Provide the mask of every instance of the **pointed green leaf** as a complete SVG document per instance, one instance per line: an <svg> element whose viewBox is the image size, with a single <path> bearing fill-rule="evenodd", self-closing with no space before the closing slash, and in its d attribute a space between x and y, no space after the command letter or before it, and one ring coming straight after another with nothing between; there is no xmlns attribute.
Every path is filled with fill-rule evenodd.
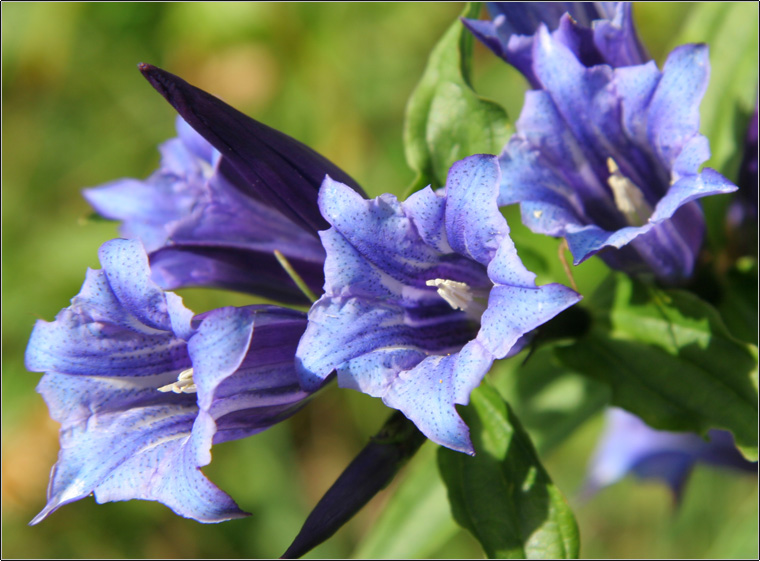
<svg viewBox="0 0 760 561"><path fill-rule="evenodd" d="M730 430L743 453L750 459L757 459L758 367L757 347L737 340L729 332L716 310L693 294L685 291L655 289L619 273L616 277L614 301L610 315L610 331L599 325L571 346L557 348L558 357L570 368L610 383L613 393L612 402L638 415L655 428L666 430L689 431L705 434L708 429L714 427Z"/></svg>
<svg viewBox="0 0 760 561"><path fill-rule="evenodd" d="M458 19L448 30L433 50L423 76L409 100L407 107L404 134L406 157L409 165L419 174L411 190L417 190L431 183L435 187L444 185L449 168L455 161L476 153L499 154L509 135L506 112L496 103L480 98L470 87L470 72L473 38ZM477 18L480 11L480 3L469 3L461 17Z"/></svg>
<svg viewBox="0 0 760 561"><path fill-rule="evenodd" d="M579 551L579 538L577 525L567 503L542 466L533 445L514 414L495 389L483 385L472 392L470 406L459 409L469 428L476 453L473 457L444 448L439 449L439 468L448 489L450 503L456 521L471 532L481 544L489 558L577 558Z"/></svg>

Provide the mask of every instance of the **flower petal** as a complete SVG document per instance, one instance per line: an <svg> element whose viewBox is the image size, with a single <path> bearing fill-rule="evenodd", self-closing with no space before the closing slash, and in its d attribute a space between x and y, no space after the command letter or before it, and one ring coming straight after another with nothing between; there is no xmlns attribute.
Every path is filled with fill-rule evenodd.
<svg viewBox="0 0 760 561"><path fill-rule="evenodd" d="M249 393L253 401L248 401L244 408L252 408L258 405L267 406L272 404L265 394L260 394L259 390L281 387L284 392L288 387L297 389L301 400L305 395L300 390L295 372L295 349L306 326L306 316L301 312L268 306L249 306L241 308L228 307L214 310L197 317L200 321L196 334L189 340L188 347L193 363L195 384L198 388L198 401L200 408L209 410L214 407L215 417L228 412L219 407L218 399Z"/></svg>
<svg viewBox="0 0 760 561"><path fill-rule="evenodd" d="M122 179L99 187L82 190L84 197L99 214L110 219L123 221L119 231L124 237L140 239L148 251L153 251L167 243L175 227L192 214L197 204L206 198L206 183L219 157L219 153L178 117L176 125L179 137L167 141L160 146L161 156L160 168L144 181L133 179Z"/></svg>
<svg viewBox="0 0 760 561"><path fill-rule="evenodd" d="M357 259L367 262L398 283L423 288L430 275L425 272L439 252L421 241L415 223L395 196L384 195L372 200L364 199L346 186L327 177L320 192L320 207L325 217L334 228L351 246ZM340 273L336 266L326 264L326 282L334 285L330 272ZM399 295L402 289L398 286L386 286ZM323 237L323 244L330 243L330 238ZM439 210L433 206L432 210L437 215Z"/></svg>
<svg viewBox="0 0 760 561"><path fill-rule="evenodd" d="M509 229L496 204L500 174L497 157L488 155L475 155L453 164L448 174L446 186L446 204L445 225L449 244L454 251L486 266L491 262L504 237L509 234Z"/></svg>
<svg viewBox="0 0 760 561"><path fill-rule="evenodd" d="M711 429L709 441L696 434L671 432L652 429L636 416L617 408L611 408L607 414L607 427L599 442L589 465L585 486L585 493L589 494L618 481L631 472L641 478L659 479L667 483L678 499L689 474L696 463L702 462L756 472L757 464L746 461L737 450L730 433Z"/></svg>
<svg viewBox="0 0 760 561"><path fill-rule="evenodd" d="M305 303L305 297L275 258L271 252L262 253L245 249L189 244L165 247L151 254L152 279L166 290L197 286L214 287L258 295L286 303L301 304ZM290 263L313 291L320 292L323 284L323 264L315 262L300 260L288 257Z"/></svg>
<svg viewBox="0 0 760 561"><path fill-rule="evenodd" d="M36 524L63 505L93 493L99 502L132 499L159 500L181 515L206 522L216 522L245 515L229 497L207 481L198 468L208 462L213 430L193 431L197 413L194 396L157 392L157 385L168 380L166 376L149 378L139 377L102 378L49 373L44 376L38 388L48 404L55 419L61 422L61 449L58 462L53 469L46 508L31 522Z"/></svg>
<svg viewBox="0 0 760 561"><path fill-rule="evenodd" d="M488 306L481 320L481 328L476 339L497 358L504 358L523 335L545 323L570 306L580 301L582 297L571 289L559 284L549 284L539 287L528 287L504 285L496 285L490 294Z"/></svg>
<svg viewBox="0 0 760 561"><path fill-rule="evenodd" d="M614 67L621 67L641 64L647 61L650 57L639 40L636 32L632 12L632 2L627 2L608 3L617 5L613 8L608 10L604 17L594 22L593 31L595 46L602 55L604 63L608 64ZM584 1L583 5L590 5Z"/></svg>
<svg viewBox="0 0 760 561"><path fill-rule="evenodd" d="M456 411L455 404L467 405L470 393L481 381L493 363L493 355L489 352L477 341L470 341L457 353L446 356L429 356L412 369L400 372L398 378L392 383L383 399L388 406L401 410L427 437L438 444L469 454L475 454L469 436L469 429Z"/></svg>
<svg viewBox="0 0 760 561"><path fill-rule="evenodd" d="M351 286L350 295L360 293L384 297L392 295L399 300L416 302L420 299L438 299L425 282L437 278L464 282L473 287L483 287L489 284L482 267L475 262L453 252L448 243L443 243L444 233L441 228L442 209L446 208L445 199L425 190L413 194L406 203L399 202L395 196L387 194L372 200L363 199L347 187L328 178L324 183L320 195L320 207L337 234L321 233L322 240L328 254L325 266L326 293L345 296L349 293L343 287ZM425 240L430 240L435 245L429 245Z"/></svg>
<svg viewBox="0 0 760 561"><path fill-rule="evenodd" d="M281 213L250 196L244 189L219 172L210 177L207 185L208 193L208 202L200 207L194 215L186 220L172 232L172 241L174 245L191 244L246 249L262 253L272 253L276 249L289 257L321 263L324 259L324 252L316 236L295 226L290 220Z"/></svg>
<svg viewBox="0 0 760 561"><path fill-rule="evenodd" d="M31 371L52 371L73 374L105 376L147 376L163 373L176 373L190 366L185 341L172 332L172 324L181 328L181 333L189 334L189 312L178 299L172 299L169 307L161 292L139 276L142 264L132 249L139 250L139 242L114 241L105 245L102 255L104 270L90 270L79 295L72 299L72 306L61 311L54 322L37 321L26 350L26 366ZM120 282L126 281L126 270L133 270L135 287L118 286ZM166 331L154 326L164 324ZM150 306L149 311L139 306Z"/></svg>
<svg viewBox="0 0 760 561"><path fill-rule="evenodd" d="M150 271L146 254L141 244L134 240L115 239L103 244L99 251L99 258L111 289L124 309L147 327L168 332L171 326L165 299L164 293L150 278Z"/></svg>
<svg viewBox="0 0 760 561"><path fill-rule="evenodd" d="M322 297L309 311L309 323L298 349L297 356L300 361L301 384L308 389L315 389L333 370L337 368L341 387L359 388L378 396L387 383L393 368L410 365L410 361L430 353L444 353L458 348L474 336L473 326L464 313L454 310L442 300L429 308L424 316L417 310L406 310L389 302L357 298L343 299ZM376 357L368 357L356 362L351 360L378 352ZM378 366L380 370L365 369L368 365Z"/></svg>
<svg viewBox="0 0 760 561"><path fill-rule="evenodd" d="M191 286L211 286L249 292L271 298L281 298L289 302L303 302L304 296L274 256L274 251L280 251L313 291L320 292L324 281L322 270L324 259L324 251L317 237L296 226L281 213L254 199L218 171L207 183L207 201L199 206L193 214L174 227L172 234L172 244L151 254L151 265L154 280L167 290Z"/></svg>
<svg viewBox="0 0 760 561"><path fill-rule="evenodd" d="M464 24L474 35L497 55L520 71L534 88L541 88L541 81L534 73L532 47L537 30L543 25L551 31L555 40L569 49L585 67L604 64L616 67L641 64L650 58L637 37L629 2L490 2L486 4L493 21L487 22L463 19Z"/></svg>
<svg viewBox="0 0 760 561"><path fill-rule="evenodd" d="M648 117L648 137L661 160L668 166L672 166L684 143L699 132L699 104L706 90L710 71L708 49L706 45L683 45L674 49L669 55L665 63L660 81L649 106Z"/></svg>

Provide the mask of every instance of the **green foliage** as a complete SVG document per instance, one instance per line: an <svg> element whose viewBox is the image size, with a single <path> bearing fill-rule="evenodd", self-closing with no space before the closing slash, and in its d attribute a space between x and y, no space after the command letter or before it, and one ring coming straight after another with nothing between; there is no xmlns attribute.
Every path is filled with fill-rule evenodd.
<svg viewBox="0 0 760 561"><path fill-rule="evenodd" d="M404 140L407 162L418 174L411 190L415 191L431 184L434 188L444 185L449 167L456 161L473 154L482 153L498 154L509 137L509 130L506 112L496 103L480 98L471 87L470 71L473 37L457 19L433 50L422 78L408 102L404 132ZM480 11L480 3L468 3L461 17L477 18Z"/></svg>
<svg viewBox="0 0 760 561"><path fill-rule="evenodd" d="M579 538L577 525L571 511L559 490L552 482L540 462L530 439L509 407L496 390L487 386L482 386L471 393L471 405L460 410L469 427L476 454L472 457L440 447L438 457L441 474L448 488L453 514L458 523L471 531L481 544L489 558L577 558L579 551Z"/></svg>
<svg viewBox="0 0 760 561"><path fill-rule="evenodd" d="M757 459L757 347L736 340L730 333L714 308L691 293L679 290L661 290L644 284L622 274L616 274L611 311L609 315L610 331L598 325L586 336L571 345L557 348L557 354L565 365L577 371L607 382L612 387L614 403L638 415L654 428L705 433L712 426L732 431L739 447L748 458Z"/></svg>
<svg viewBox="0 0 760 561"><path fill-rule="evenodd" d="M686 43L698 42L707 43L710 49L711 73L707 92L700 107L701 119L700 131L710 140L712 156L707 165L732 178L741 157L748 116L751 112L757 99L758 37L758 3L732 2L705 2L696 4L688 19L675 39L673 46Z"/></svg>
<svg viewBox="0 0 760 561"><path fill-rule="evenodd" d="M745 342L754 343L758 342L758 264L756 259L748 258L742 258L725 274L722 298L718 305L718 309L727 326L733 335Z"/></svg>

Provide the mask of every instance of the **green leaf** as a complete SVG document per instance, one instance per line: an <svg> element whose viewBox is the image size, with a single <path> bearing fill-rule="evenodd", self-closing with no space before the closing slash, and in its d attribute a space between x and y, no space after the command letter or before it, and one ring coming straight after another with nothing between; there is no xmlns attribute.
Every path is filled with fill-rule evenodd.
<svg viewBox="0 0 760 561"><path fill-rule="evenodd" d="M732 334L743 341L751 343L758 341L758 264L756 259L750 258L742 258L727 273L724 280L723 295L718 307L722 317Z"/></svg>
<svg viewBox="0 0 760 561"><path fill-rule="evenodd" d="M409 100L407 107L404 134L406 158L410 166L418 175L412 187L412 192L430 184L434 187L444 186L449 167L456 161L473 154L482 153L498 154L509 137L507 115L503 108L493 102L480 98L470 87L470 70L473 40L471 33L457 20L447 31L431 53L425 72ZM480 11L480 3L468 3L461 17L477 18Z"/></svg>
<svg viewBox="0 0 760 561"><path fill-rule="evenodd" d="M459 410L468 426L476 453L473 457L444 448L439 449L439 468L447 486L452 510L456 521L471 532L481 544L489 558L577 558L579 551L579 538L577 525L570 509L560 491L551 481L539 460L533 445L514 414L495 389L483 385L472 392L470 405Z"/></svg>
<svg viewBox="0 0 760 561"><path fill-rule="evenodd" d="M408 468L408 473L390 498L387 505L358 548L353 554L354 559L383 559L428 558L460 530L451 515L445 488L437 470L435 447L432 443L425 443Z"/></svg>
<svg viewBox="0 0 760 561"><path fill-rule="evenodd" d="M679 431L691 431L704 434L712 427L727 429L733 433L738 446L749 459L757 459L757 371L758 362L757 347L737 340L729 332L716 310L691 293L679 290L661 290L643 284L618 273L610 318L610 331L599 324L588 334L569 347L557 347L557 353L562 362L577 371L609 383L613 392L612 402L638 415L654 428Z"/></svg>

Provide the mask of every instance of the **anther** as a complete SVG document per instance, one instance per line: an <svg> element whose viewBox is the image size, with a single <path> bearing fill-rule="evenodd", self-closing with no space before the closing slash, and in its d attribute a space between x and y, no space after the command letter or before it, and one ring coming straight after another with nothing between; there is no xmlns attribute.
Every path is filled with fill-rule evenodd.
<svg viewBox="0 0 760 561"><path fill-rule="evenodd" d="M426 286L433 286L437 287L437 293L454 309L466 310L473 299L472 293L469 287L466 283L444 279L433 279L426 281Z"/></svg>
<svg viewBox="0 0 760 561"><path fill-rule="evenodd" d="M170 391L178 394L183 393L197 393L197 388L194 383L193 374L193 369L189 368L181 372L178 376L177 381L167 385L158 388L158 391L163 392L168 392Z"/></svg>

